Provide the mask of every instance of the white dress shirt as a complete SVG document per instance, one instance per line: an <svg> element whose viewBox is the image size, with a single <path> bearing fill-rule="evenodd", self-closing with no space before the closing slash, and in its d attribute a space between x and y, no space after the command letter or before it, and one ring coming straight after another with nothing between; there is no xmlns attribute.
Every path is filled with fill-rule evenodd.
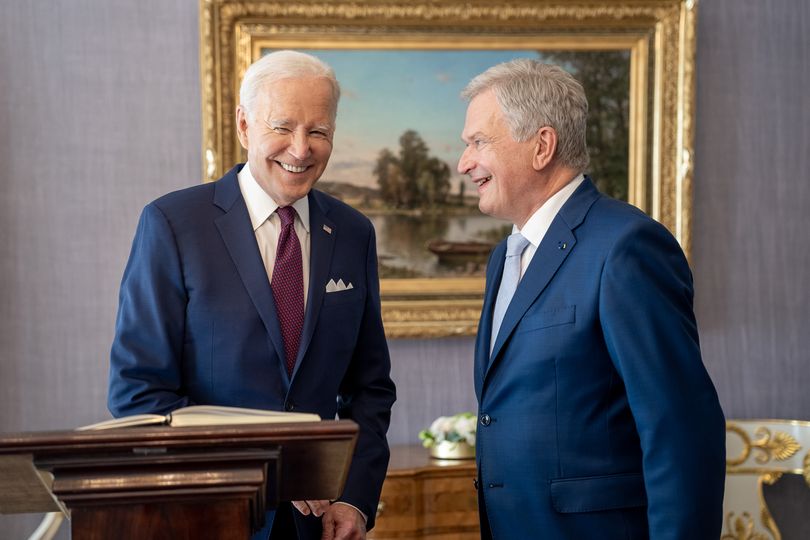
<svg viewBox="0 0 810 540"><path fill-rule="evenodd" d="M275 212L279 205L265 192L252 175L249 164L247 162L237 176L240 190L245 201L261 256L268 276L268 280L272 281L272 277L281 225L280 216ZM304 303L305 308L307 303L310 256L309 206L307 196L293 202L293 207L296 211L296 218L294 224L294 228L300 243L302 259Z"/></svg>
<svg viewBox="0 0 810 540"><path fill-rule="evenodd" d="M530 243L523 252L521 258L521 270L520 274L522 278L536 251L548 230L553 220L563 205L584 180L584 176L580 174L553 195L528 219L521 230L514 224L512 233L520 232Z"/></svg>

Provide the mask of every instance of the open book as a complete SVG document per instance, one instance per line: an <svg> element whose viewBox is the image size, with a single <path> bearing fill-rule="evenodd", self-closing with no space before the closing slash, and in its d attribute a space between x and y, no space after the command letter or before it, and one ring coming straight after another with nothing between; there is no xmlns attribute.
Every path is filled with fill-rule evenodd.
<svg viewBox="0 0 810 540"><path fill-rule="evenodd" d="M166 415L150 414L142 414L113 419L77 428L77 431L86 430L97 430L136 426L165 425L176 427L249 424L300 422L316 422L322 419L316 414L252 409L221 406L197 405L178 409Z"/></svg>

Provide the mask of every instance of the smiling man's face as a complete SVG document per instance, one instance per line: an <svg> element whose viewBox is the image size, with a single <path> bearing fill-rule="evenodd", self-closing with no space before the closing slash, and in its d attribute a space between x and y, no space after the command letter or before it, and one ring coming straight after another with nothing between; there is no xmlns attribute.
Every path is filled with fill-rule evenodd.
<svg viewBox="0 0 810 540"><path fill-rule="evenodd" d="M489 89L474 97L468 107L462 138L466 146L458 165L458 173L468 175L477 188L479 199L479 209L484 213L497 218L507 220L521 227L538 206L537 202L544 185L538 178L538 171L533 168L533 157L537 150L535 138L522 142L514 141L493 90Z"/></svg>
<svg viewBox="0 0 810 540"><path fill-rule="evenodd" d="M247 151L251 173L259 184L279 206L286 206L305 196L321 176L327 165L332 149L336 105L331 84L326 78L318 77L280 79L271 83L257 98L253 111L246 111L240 106L237 110L237 130L240 142Z"/></svg>

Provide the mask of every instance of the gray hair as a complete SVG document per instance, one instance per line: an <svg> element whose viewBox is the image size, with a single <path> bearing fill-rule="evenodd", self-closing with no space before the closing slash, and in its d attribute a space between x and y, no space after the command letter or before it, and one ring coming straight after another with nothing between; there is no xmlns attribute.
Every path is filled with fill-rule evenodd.
<svg viewBox="0 0 810 540"><path fill-rule="evenodd" d="M586 142L586 129L588 104L582 85L570 74L560 67L525 58L521 58L493 66L473 79L462 92L462 98L469 100L487 90L492 89L514 139L519 142L526 141L542 127L548 126L556 131L558 139L556 154L562 163L582 173L588 165L589 158Z"/></svg>
<svg viewBox="0 0 810 540"><path fill-rule="evenodd" d="M253 114L255 102L259 93L269 85L283 79L303 77L322 77L331 82L335 114L340 94L340 88L332 68L324 62L312 55L290 50L283 50L273 52L264 56L249 66L242 80L239 93L240 104L249 116Z"/></svg>

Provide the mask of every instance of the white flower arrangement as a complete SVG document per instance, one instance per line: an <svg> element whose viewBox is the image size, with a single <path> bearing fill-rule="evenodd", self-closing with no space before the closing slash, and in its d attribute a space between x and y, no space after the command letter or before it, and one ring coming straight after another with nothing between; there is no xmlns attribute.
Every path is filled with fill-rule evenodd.
<svg viewBox="0 0 810 540"><path fill-rule="evenodd" d="M475 443L477 420L476 416L471 412L462 412L449 417L441 416L434 420L430 427L426 430L422 430L418 435L421 440L424 447L429 448L439 445L444 442L453 443L465 443L471 447L475 448Z"/></svg>

